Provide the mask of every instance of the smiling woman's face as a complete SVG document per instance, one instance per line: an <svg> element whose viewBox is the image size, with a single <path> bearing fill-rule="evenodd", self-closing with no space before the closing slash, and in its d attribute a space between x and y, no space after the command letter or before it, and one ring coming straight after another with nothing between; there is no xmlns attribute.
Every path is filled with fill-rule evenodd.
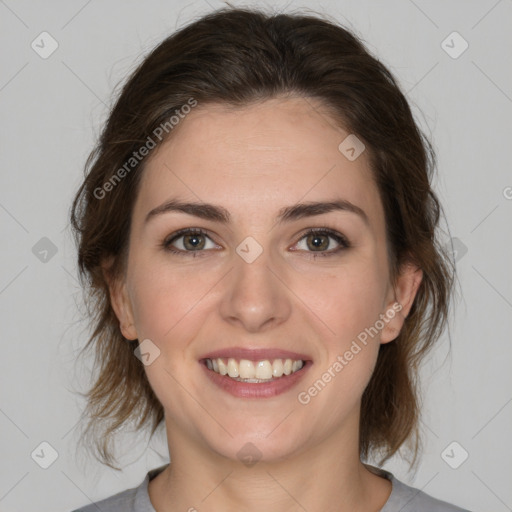
<svg viewBox="0 0 512 512"><path fill-rule="evenodd" d="M243 109L229 110L221 105L197 107L180 124L171 138L154 153L145 168L133 214L125 280L112 291L113 303L125 338L149 339L161 352L144 370L165 411L170 451L186 444L235 459L250 441L267 461L312 449L327 441L345 442L351 453L357 452L360 399L374 368L380 344L392 341L398 334L421 280L421 271L405 271L393 289L388 269L383 207L364 152L352 162L337 147L349 134L318 110L319 104L310 99L275 99ZM383 327L356 350L353 343L363 331L377 325ZM305 367L288 375L286 359L302 360ZM258 383L236 380L237 371L260 378ZM214 372L224 361L233 377ZM338 203L314 208L301 208L312 203ZM392 308L396 301L404 305L401 313ZM192 235L175 234L182 229L192 229ZM315 382L317 391L307 392ZM308 236L310 227L319 231ZM353 357L343 355L352 348Z"/></svg>

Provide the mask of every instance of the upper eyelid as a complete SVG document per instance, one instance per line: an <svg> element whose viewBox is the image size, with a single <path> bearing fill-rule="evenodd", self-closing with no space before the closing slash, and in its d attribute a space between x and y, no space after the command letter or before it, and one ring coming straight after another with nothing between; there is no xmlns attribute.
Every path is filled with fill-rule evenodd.
<svg viewBox="0 0 512 512"><path fill-rule="evenodd" d="M201 228L184 228L173 233L164 239L163 245L169 245L173 242L185 236L190 235L197 234L208 237L212 242L218 244L213 239L209 232ZM190 252L192 251L187 251Z"/></svg>

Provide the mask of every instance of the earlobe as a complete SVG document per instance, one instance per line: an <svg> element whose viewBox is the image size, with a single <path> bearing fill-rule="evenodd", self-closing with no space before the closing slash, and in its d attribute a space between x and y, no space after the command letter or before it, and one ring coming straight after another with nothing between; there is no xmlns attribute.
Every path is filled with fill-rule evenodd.
<svg viewBox="0 0 512 512"><path fill-rule="evenodd" d="M134 320L131 305L126 289L125 283L121 283L120 285L114 287L114 289L111 293L111 300L113 308L119 321L121 332L126 339L130 340L134 340L138 338L134 323Z"/></svg>
<svg viewBox="0 0 512 512"><path fill-rule="evenodd" d="M412 263L408 262L402 265L401 270L396 283L393 289L394 295L387 307L385 314L388 320L385 326L381 332L381 343L387 343L392 341L397 338L409 313L423 278L423 273L421 269Z"/></svg>
<svg viewBox="0 0 512 512"><path fill-rule="evenodd" d="M389 343L398 337L406 317L402 315L403 307L399 302L395 302L392 306L387 308L384 314L384 326L381 332L380 338L381 344Z"/></svg>
<svg viewBox="0 0 512 512"><path fill-rule="evenodd" d="M119 322L121 333L126 339L133 340L138 338L134 323L134 319L130 300L127 291L125 282L112 277L108 266L102 266L103 274L108 285L110 301L112 307Z"/></svg>

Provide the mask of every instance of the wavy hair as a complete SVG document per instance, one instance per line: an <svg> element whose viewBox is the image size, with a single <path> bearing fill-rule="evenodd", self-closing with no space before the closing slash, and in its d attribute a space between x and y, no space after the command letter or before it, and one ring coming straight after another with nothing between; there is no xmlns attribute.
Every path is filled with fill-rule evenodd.
<svg viewBox="0 0 512 512"><path fill-rule="evenodd" d="M84 349L94 349L94 382L86 394L87 402L84 415L89 419L82 439L91 434L97 460L117 470L111 444L119 427L134 420L138 429L149 426L152 436L164 418L163 408L148 382L142 363L133 354L138 342L125 340L110 302L108 285L101 264L110 259L112 277L120 276L126 262L131 215L146 157L126 171L126 163L159 127L193 98L201 105L216 104L239 108L280 96L294 95L319 100L339 126L356 135L366 145L372 172L384 207L390 274L394 281L403 262L412 262L423 270L423 279L400 334L393 342L381 345L375 370L362 397L359 441L361 459L378 454L381 464L406 444L416 460L419 446L419 421L418 364L441 335L447 320L455 272L453 263L438 240L437 228L442 208L431 186L435 165L435 151L415 122L409 104L390 71L368 51L356 35L334 22L311 14L269 14L253 9L223 8L197 19L166 38L148 54L124 83L85 167L85 177L73 201L70 218L78 250L78 266L92 327L91 335ZM104 198L105 184L118 176L124 165L125 172ZM161 144L174 133L170 131L157 142Z"/></svg>

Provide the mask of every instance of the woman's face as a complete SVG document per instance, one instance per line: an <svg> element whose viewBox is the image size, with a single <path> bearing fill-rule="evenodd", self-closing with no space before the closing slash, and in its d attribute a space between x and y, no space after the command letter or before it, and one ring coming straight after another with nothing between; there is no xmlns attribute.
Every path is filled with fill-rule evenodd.
<svg viewBox="0 0 512 512"><path fill-rule="evenodd" d="M380 344L395 339L422 277L414 268L403 273L393 290L388 270L383 207L369 169L365 150L354 160L361 148L349 139L338 149L349 133L337 127L313 99L275 99L236 111L220 105L197 106L175 129L170 139L151 155L143 175L132 218L129 253L124 281L113 289L113 302L125 337L140 340L148 380L164 408L170 448L186 442L233 459L248 456L270 460L297 454L334 438L345 439L357 448L360 399L374 368ZM175 234L188 228L193 234Z"/></svg>

